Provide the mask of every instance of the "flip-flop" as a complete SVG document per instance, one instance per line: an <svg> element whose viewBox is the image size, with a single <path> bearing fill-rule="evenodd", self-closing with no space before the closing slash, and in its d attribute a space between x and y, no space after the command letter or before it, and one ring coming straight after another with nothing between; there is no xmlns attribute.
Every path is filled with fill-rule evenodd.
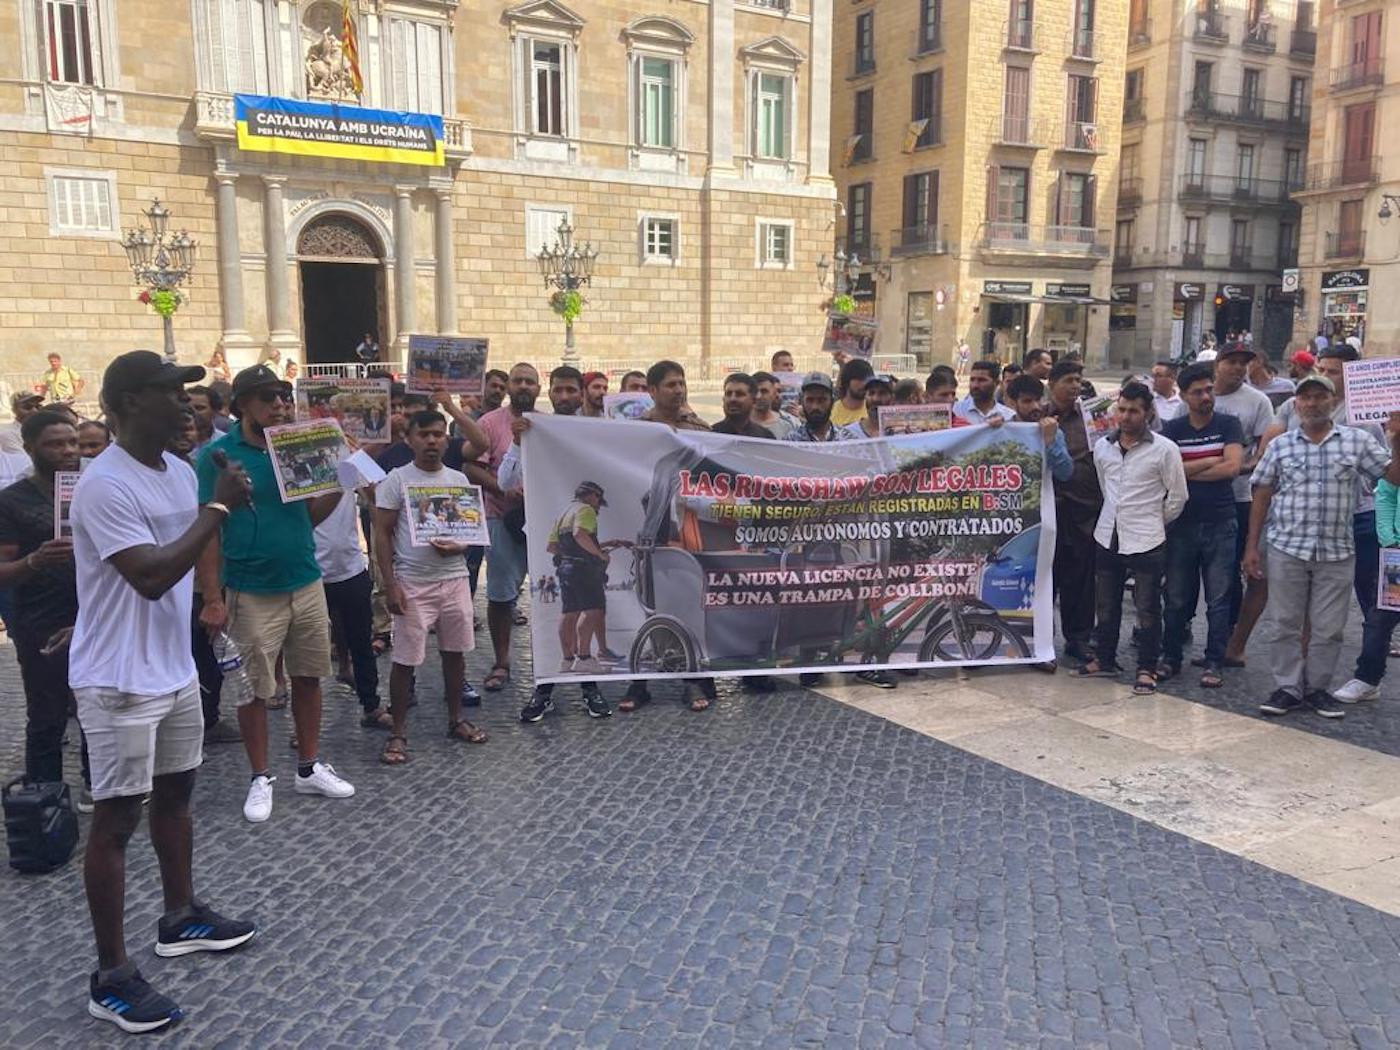
<svg viewBox="0 0 1400 1050"><path fill-rule="evenodd" d="M483 683L483 689L494 692L501 691L511 680L510 666L500 665L494 665Z"/></svg>
<svg viewBox="0 0 1400 1050"><path fill-rule="evenodd" d="M1155 694L1157 690L1157 683L1154 674L1150 671L1138 671L1132 690L1134 694L1142 696Z"/></svg>
<svg viewBox="0 0 1400 1050"><path fill-rule="evenodd" d="M467 743L476 744L483 744L489 739L486 730L475 726L467 720L463 719L449 724L446 735L450 739L460 740Z"/></svg>
<svg viewBox="0 0 1400 1050"><path fill-rule="evenodd" d="M1218 670L1208 669L1201 674L1199 681L1199 685L1203 688L1221 688L1224 683L1223 678Z"/></svg>
<svg viewBox="0 0 1400 1050"><path fill-rule="evenodd" d="M407 741L405 737L394 735L389 737L380 753L380 763L387 765L403 765L408 763L410 759L407 747ZM397 740L399 747L393 746Z"/></svg>
<svg viewBox="0 0 1400 1050"><path fill-rule="evenodd" d="M1075 672L1077 677L1115 677L1122 673L1122 668L1117 664L1109 665L1098 664L1096 660L1091 660ZM1093 670L1088 669L1092 664L1096 668Z"/></svg>

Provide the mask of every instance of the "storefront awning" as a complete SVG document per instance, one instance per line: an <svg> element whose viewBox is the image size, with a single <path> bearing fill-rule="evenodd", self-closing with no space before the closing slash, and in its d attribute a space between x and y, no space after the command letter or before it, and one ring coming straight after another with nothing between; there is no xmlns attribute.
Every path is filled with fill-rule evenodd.
<svg viewBox="0 0 1400 1050"><path fill-rule="evenodd" d="M1089 296L1040 296L1028 294L995 294L983 293L982 298L994 302L1017 303L1064 304L1075 305L1110 305L1110 300Z"/></svg>

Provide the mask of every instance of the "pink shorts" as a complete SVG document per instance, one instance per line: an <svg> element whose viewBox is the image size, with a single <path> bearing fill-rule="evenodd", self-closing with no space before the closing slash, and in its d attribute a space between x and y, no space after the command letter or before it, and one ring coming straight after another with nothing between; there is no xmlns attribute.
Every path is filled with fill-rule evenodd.
<svg viewBox="0 0 1400 1050"><path fill-rule="evenodd" d="M473 615L469 579L465 576L432 582L400 580L406 604L406 614L393 616L392 663L413 667L421 665L425 658L428 632L435 627L439 652L470 652L474 647Z"/></svg>

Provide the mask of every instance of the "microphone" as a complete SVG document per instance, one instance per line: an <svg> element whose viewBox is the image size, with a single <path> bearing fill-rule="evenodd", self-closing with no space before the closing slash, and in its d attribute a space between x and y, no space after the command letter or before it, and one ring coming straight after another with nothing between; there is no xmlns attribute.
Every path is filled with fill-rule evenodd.
<svg viewBox="0 0 1400 1050"><path fill-rule="evenodd" d="M213 449L210 454L211 461L221 470L227 470L231 464L225 451L221 449ZM248 501L245 505L246 509L256 517L256 510L251 498L251 490Z"/></svg>

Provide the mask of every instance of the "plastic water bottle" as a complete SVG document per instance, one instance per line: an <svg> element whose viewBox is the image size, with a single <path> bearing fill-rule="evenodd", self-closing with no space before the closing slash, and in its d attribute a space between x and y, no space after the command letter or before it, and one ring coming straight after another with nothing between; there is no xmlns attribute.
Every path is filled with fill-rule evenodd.
<svg viewBox="0 0 1400 1050"><path fill-rule="evenodd" d="M243 663L241 652L225 631L221 630L211 639L211 647L223 677L222 699L229 701L236 707L250 702L252 698L252 687Z"/></svg>

